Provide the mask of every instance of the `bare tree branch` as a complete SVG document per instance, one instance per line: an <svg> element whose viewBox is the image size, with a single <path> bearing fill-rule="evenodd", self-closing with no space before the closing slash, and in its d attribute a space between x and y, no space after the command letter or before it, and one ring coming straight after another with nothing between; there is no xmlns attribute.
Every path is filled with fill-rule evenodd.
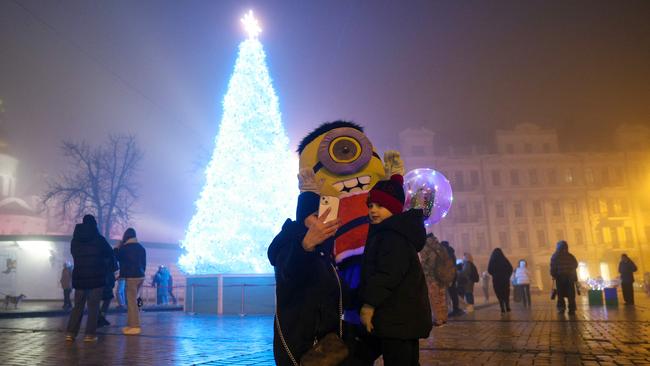
<svg viewBox="0 0 650 366"><path fill-rule="evenodd" d="M110 135L104 145L92 148L85 142L77 143L65 140L62 145L63 155L68 158L71 169L48 183L48 187L43 196L44 205L52 206L63 220L68 219L79 220L86 214L90 213L95 215L100 231L107 237L116 229L129 225L132 214L132 208L137 198L138 186L135 179L139 164L143 156L134 135Z"/></svg>

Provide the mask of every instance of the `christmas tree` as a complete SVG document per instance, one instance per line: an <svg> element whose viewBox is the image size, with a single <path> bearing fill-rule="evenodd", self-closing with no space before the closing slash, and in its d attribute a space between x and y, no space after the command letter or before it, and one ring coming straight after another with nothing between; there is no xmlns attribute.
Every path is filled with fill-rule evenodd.
<svg viewBox="0 0 650 366"><path fill-rule="evenodd" d="M207 167L205 185L196 204L196 212L191 221L181 245L187 252L179 260L180 267L185 271L192 274L225 273L265 273L273 272L266 255L268 246L281 227L285 218L294 216L297 193L297 159L289 149L288 141L281 122L278 99L274 91L266 64L263 47L257 38L261 29L250 11L242 20L250 36L240 44L238 56L223 103L223 114L212 157Z"/></svg>

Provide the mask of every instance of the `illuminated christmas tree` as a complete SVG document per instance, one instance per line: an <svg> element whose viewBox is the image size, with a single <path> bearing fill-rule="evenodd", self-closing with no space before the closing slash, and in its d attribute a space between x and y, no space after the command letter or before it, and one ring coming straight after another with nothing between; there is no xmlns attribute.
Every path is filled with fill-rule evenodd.
<svg viewBox="0 0 650 366"><path fill-rule="evenodd" d="M288 147L288 141L281 122L278 99L274 91L266 64L263 47L257 38L261 29L250 11L242 20L250 37L240 44L238 56L223 103L223 114L212 157L206 169L206 183L196 203L196 212L191 221L181 245L187 252L178 261L183 270L192 274L225 273L272 273L266 254L268 246L281 227L285 218L294 216L297 193L297 159Z"/></svg>

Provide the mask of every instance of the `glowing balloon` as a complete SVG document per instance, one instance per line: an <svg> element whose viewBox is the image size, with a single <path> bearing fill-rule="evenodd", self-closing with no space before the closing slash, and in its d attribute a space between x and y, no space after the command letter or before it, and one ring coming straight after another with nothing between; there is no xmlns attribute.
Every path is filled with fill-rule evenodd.
<svg viewBox="0 0 650 366"><path fill-rule="evenodd" d="M432 169L424 168L409 171L404 177L404 189L406 198L405 209L416 208L423 209L425 218L425 224L427 227L438 222L447 215L451 206L453 199L453 195L450 183L444 175Z"/></svg>

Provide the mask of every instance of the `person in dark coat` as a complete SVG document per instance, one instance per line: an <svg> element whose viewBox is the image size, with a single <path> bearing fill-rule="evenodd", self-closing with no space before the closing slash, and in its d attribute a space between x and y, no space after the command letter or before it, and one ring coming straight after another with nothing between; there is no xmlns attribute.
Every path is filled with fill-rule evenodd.
<svg viewBox="0 0 650 366"><path fill-rule="evenodd" d="M117 251L117 258L119 262L120 274L120 278L124 278L126 282L127 312L127 326L122 328L122 332L127 335L137 335L141 333L138 299L138 295L144 281L146 266L146 250L138 241L134 228L128 228L124 233Z"/></svg>
<svg viewBox="0 0 650 366"><path fill-rule="evenodd" d="M107 264L106 285L103 290L102 295L102 302L100 310L100 314L98 320L98 327L108 326L110 323L105 317L107 313L110 306L111 301L114 297L113 292L115 285L116 281L115 276L115 272L119 269L117 260L114 254Z"/></svg>
<svg viewBox="0 0 650 366"><path fill-rule="evenodd" d="M490 257L488 267L488 273L492 276L493 288L500 305L501 313L509 312L511 311L509 303L510 289L510 278L513 271L513 267L500 248L495 248Z"/></svg>
<svg viewBox="0 0 650 366"><path fill-rule="evenodd" d="M459 298L457 286L458 274L457 270L453 281L447 289L447 293L452 304L452 309L447 316L458 316L464 314L464 311L460 309L459 302ZM454 265L458 262L455 253L455 251L448 241L442 241L440 244L446 249L450 257L453 261Z"/></svg>
<svg viewBox="0 0 650 366"><path fill-rule="evenodd" d="M88 317L85 332L84 341L92 342L97 340L96 333L99 311L99 304L106 282L107 264L112 260L114 255L110 246L104 237L100 235L95 218L91 215L85 215L81 224L76 224L71 243L71 252L74 262L72 277L72 285L75 290L74 306L68 322L66 340L73 342L78 333L83 314L84 307L88 302Z"/></svg>
<svg viewBox="0 0 650 366"><path fill-rule="evenodd" d="M422 210L414 209L402 213L404 201L403 180L402 175L393 175L389 180L377 182L369 192L367 200L369 208L370 226L361 268L360 298L363 305L360 313L361 321L371 335L370 342L373 346L376 356L383 355L384 365L419 365L419 339L428 337L433 325L427 285L418 255L425 245L426 239Z"/></svg>
<svg viewBox="0 0 650 366"><path fill-rule="evenodd" d="M620 272L621 286L624 300L626 305L634 305L634 295L633 286L634 278L633 273L637 271L637 268L635 264L626 254L622 254L618 269L619 274Z"/></svg>
<svg viewBox="0 0 650 366"><path fill-rule="evenodd" d="M576 310L575 293L575 284L577 281L577 272L578 263L575 257L569 251L567 241L561 240L557 243L556 250L550 259L550 273L556 283L557 293L557 308L559 313L563 313L566 309L565 297L568 301L568 310L569 314L574 314Z"/></svg>
<svg viewBox="0 0 650 366"><path fill-rule="evenodd" d="M339 303L341 290L332 255L333 236L340 225L337 219L325 222L328 210L319 218L316 214L318 210L320 198L315 192L304 192L299 195L296 216L296 221L286 220L280 232L273 240L268 249L268 259L274 267L276 283L276 317L274 327L273 351L276 364L280 366L294 366L294 361L299 363L302 356L311 348L315 341L319 340L329 333L334 332L340 335L341 328Z"/></svg>

